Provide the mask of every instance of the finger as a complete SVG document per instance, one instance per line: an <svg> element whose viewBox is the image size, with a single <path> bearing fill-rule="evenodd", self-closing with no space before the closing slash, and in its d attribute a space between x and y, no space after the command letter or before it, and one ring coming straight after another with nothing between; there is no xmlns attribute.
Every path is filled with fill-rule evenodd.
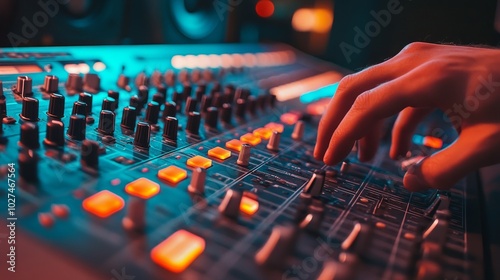
<svg viewBox="0 0 500 280"><path fill-rule="evenodd" d="M371 160L375 155L379 146L381 138L382 126L382 121L378 121L374 126L365 136L358 141L358 159L363 162Z"/></svg>
<svg viewBox="0 0 500 280"><path fill-rule="evenodd" d="M318 160L322 159L329 144L331 136L351 106L358 95L379 85L395 78L399 75L406 72L398 72L398 68L390 60L366 69L362 71L345 77L340 81L339 86L334 96L331 100L320 122L318 129L317 143L315 147L314 155Z"/></svg>
<svg viewBox="0 0 500 280"><path fill-rule="evenodd" d="M430 113L434 109L430 108L414 108L408 107L401 111L393 127L392 132L392 142L390 152L390 156L393 160L406 154L410 147L412 138L415 131L422 119Z"/></svg>
<svg viewBox="0 0 500 280"><path fill-rule="evenodd" d="M495 131L491 128L487 129L484 127L489 125L482 125L482 128L479 127L464 129L458 139L450 146L424 159L420 162L409 169L404 178L404 187L411 191L422 191L430 188L441 189L449 189L462 178L471 172L481 167L493 164L499 161L500 153L495 143L499 135L488 135L489 131Z"/></svg>

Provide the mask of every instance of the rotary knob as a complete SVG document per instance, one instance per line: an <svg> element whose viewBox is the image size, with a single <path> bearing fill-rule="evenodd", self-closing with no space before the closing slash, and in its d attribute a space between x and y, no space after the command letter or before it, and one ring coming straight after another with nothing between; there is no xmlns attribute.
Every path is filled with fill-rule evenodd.
<svg viewBox="0 0 500 280"><path fill-rule="evenodd" d="M101 110L100 115L98 129L99 132L105 135L112 135L114 134L115 126L115 115L113 112L105 110Z"/></svg>
<svg viewBox="0 0 500 280"><path fill-rule="evenodd" d="M69 94L74 94L79 93L83 91L83 82L82 77L78 74L70 74L66 82L65 86L68 93Z"/></svg>
<svg viewBox="0 0 500 280"><path fill-rule="evenodd" d="M85 139L86 135L86 119L84 115L71 115L70 120L69 127L67 133L69 137L73 140L75 140L80 141Z"/></svg>
<svg viewBox="0 0 500 280"><path fill-rule="evenodd" d="M157 124L158 122L160 109L160 105L156 102L153 101L149 103L146 110L145 121L146 122L150 124Z"/></svg>
<svg viewBox="0 0 500 280"><path fill-rule="evenodd" d="M129 106L128 106L123 109L122 115L121 126L121 127L132 132L134 131L136 125L136 121L137 115L136 108Z"/></svg>
<svg viewBox="0 0 500 280"><path fill-rule="evenodd" d="M46 128L46 136L44 140L44 144L48 146L55 147L63 147L65 143L64 132L64 125L61 121L57 120L52 120L47 123Z"/></svg>
<svg viewBox="0 0 500 280"><path fill-rule="evenodd" d="M138 148L139 149L145 150L149 149L150 143L150 136L151 128L149 124L145 122L139 122L137 125L134 140L134 147Z"/></svg>
<svg viewBox="0 0 500 280"><path fill-rule="evenodd" d="M62 94L52 93L50 96L49 103L49 107L47 113L48 116L55 119L60 119L64 117L65 102L65 98Z"/></svg>
<svg viewBox="0 0 500 280"><path fill-rule="evenodd" d="M83 79L83 90L94 94L99 92L100 90L100 79L98 75L96 74L90 73L86 73Z"/></svg>
<svg viewBox="0 0 500 280"><path fill-rule="evenodd" d="M168 117L175 117L176 115L177 109L176 111L176 106L175 102L167 102L164 104L163 119L165 119Z"/></svg>
<svg viewBox="0 0 500 280"><path fill-rule="evenodd" d="M206 112L205 115L205 125L209 128L213 129L217 129L218 125L218 112L219 112L218 108L214 107L209 107Z"/></svg>
<svg viewBox="0 0 500 280"><path fill-rule="evenodd" d="M28 149L37 149L40 147L39 140L39 130L38 125L34 123L26 122L21 125L20 137L20 141L19 142L20 146L25 148Z"/></svg>
<svg viewBox="0 0 500 280"><path fill-rule="evenodd" d="M79 101L84 103L87 105L86 108L86 113L83 115L88 116L92 114L93 99L93 97L91 94L87 93L80 93L79 97Z"/></svg>
<svg viewBox="0 0 500 280"><path fill-rule="evenodd" d="M39 116L39 103L38 99L31 97L24 97L22 103L22 113L20 114L20 118L25 121L35 122L39 121L38 114Z"/></svg>
<svg viewBox="0 0 500 280"><path fill-rule="evenodd" d="M85 140L82 142L81 151L81 158L80 162L82 166L84 169L88 168L90 169L97 170L99 163L99 145L97 142L89 140Z"/></svg>
<svg viewBox="0 0 500 280"><path fill-rule="evenodd" d="M163 138L168 142L172 143L176 143L177 141L178 124L178 120L174 117L167 117L165 120L164 128L163 133Z"/></svg>
<svg viewBox="0 0 500 280"><path fill-rule="evenodd" d="M201 120L201 115L197 112L190 112L188 115L188 117L186 127L186 132L190 133L188 134L198 135L199 133L199 128Z"/></svg>
<svg viewBox="0 0 500 280"><path fill-rule="evenodd" d="M42 87L41 88L42 92L47 93L54 93L58 92L58 88L59 80L57 76L51 75L47 75L44 80L44 83Z"/></svg>
<svg viewBox="0 0 500 280"><path fill-rule="evenodd" d="M86 103L79 101L73 102L72 115L78 114L79 115L87 115L87 107L88 107Z"/></svg>
<svg viewBox="0 0 500 280"><path fill-rule="evenodd" d="M32 87L32 80L30 77L26 76L20 76L17 78L17 82L15 86L13 86L13 92L21 96L22 97L29 97L33 96Z"/></svg>

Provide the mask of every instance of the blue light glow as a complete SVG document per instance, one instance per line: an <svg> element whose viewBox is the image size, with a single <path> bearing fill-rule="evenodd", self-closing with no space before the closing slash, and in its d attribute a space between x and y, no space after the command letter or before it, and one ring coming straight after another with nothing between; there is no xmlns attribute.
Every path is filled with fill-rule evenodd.
<svg viewBox="0 0 500 280"><path fill-rule="evenodd" d="M340 82L336 82L338 83L331 84L313 91L307 92L301 95L299 100L303 103L307 104L323 98L332 97L334 96L338 88Z"/></svg>

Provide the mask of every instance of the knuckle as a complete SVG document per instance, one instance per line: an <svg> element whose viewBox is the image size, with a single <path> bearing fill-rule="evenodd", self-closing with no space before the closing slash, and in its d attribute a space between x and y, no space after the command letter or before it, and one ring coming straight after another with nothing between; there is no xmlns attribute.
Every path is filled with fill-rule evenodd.
<svg viewBox="0 0 500 280"><path fill-rule="evenodd" d="M359 113L359 112L363 112L369 109L371 101L371 99L370 92L368 91L364 93L356 97L356 98L351 109L352 110Z"/></svg>

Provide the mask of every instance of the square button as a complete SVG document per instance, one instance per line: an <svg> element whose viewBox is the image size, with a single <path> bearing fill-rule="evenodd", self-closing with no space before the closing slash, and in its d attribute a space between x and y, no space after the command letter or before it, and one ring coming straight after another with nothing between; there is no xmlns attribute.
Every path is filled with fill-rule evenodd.
<svg viewBox="0 0 500 280"><path fill-rule="evenodd" d="M234 139L227 142L226 143L226 148L236 151L240 152L243 142L237 139Z"/></svg>
<svg viewBox="0 0 500 280"><path fill-rule="evenodd" d="M251 146L255 146L261 143L261 138L250 133L248 133L246 134L241 136L240 139L240 140L244 142L253 145Z"/></svg>
<svg viewBox="0 0 500 280"><path fill-rule="evenodd" d="M128 194L136 196L144 199L148 199L152 197L158 193L160 189L160 185L146 178L140 178L126 185L125 190Z"/></svg>
<svg viewBox="0 0 500 280"><path fill-rule="evenodd" d="M275 130L282 133L284 130L284 125L278 123L272 122L265 125L265 128L271 129L273 131Z"/></svg>
<svg viewBox="0 0 500 280"><path fill-rule="evenodd" d="M158 177L161 179L171 183L172 184L176 184L183 180L187 178L187 171L178 167L172 165L168 167L158 171Z"/></svg>
<svg viewBox="0 0 500 280"><path fill-rule="evenodd" d="M267 128L259 128L253 131L253 135L254 135L261 138L266 140L270 139L271 136L273 131L271 129Z"/></svg>
<svg viewBox="0 0 500 280"><path fill-rule="evenodd" d="M184 230L179 230L173 234L151 250L151 258L155 263L172 272L177 273L183 272L205 249L205 241L203 238Z"/></svg>
<svg viewBox="0 0 500 280"><path fill-rule="evenodd" d="M220 160L224 160L230 157L231 156L231 152L228 150L224 149L220 147L216 147L212 149L211 148L208 152L208 155L212 157Z"/></svg>
<svg viewBox="0 0 500 280"><path fill-rule="evenodd" d="M103 190L85 199L82 204L83 208L87 211L93 214L102 218L105 218L115 213L120 210L124 207L124 200L119 196L107 190Z"/></svg>
<svg viewBox="0 0 500 280"><path fill-rule="evenodd" d="M241 212L250 216L256 213L259 207L259 205L258 201L252 198L247 196L243 196L240 205L240 210Z"/></svg>
<svg viewBox="0 0 500 280"><path fill-rule="evenodd" d="M197 168L198 167L206 169L212 166L212 160L206 158L201 156L196 156L187 160L187 165L191 167Z"/></svg>

